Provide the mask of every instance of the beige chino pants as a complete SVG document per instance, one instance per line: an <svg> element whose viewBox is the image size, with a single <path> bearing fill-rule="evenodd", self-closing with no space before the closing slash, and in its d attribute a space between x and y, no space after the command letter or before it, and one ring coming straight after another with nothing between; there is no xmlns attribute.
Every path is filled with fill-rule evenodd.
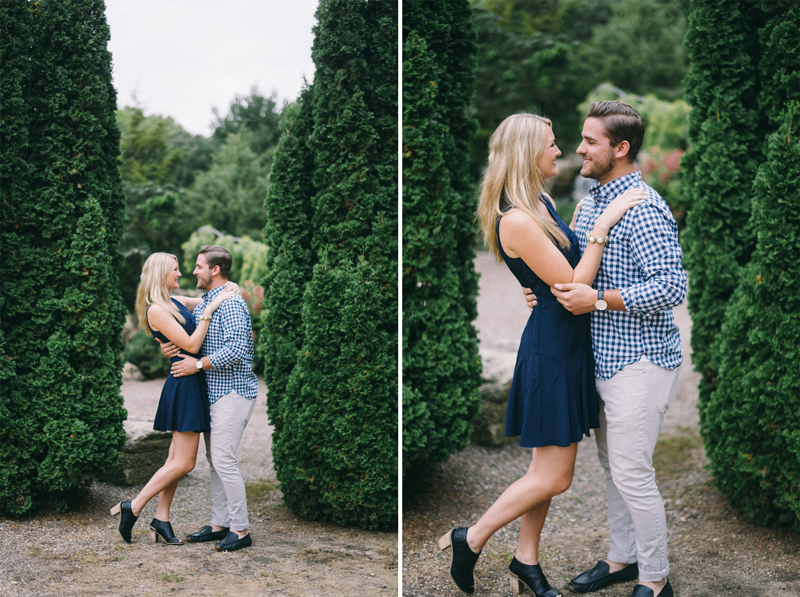
<svg viewBox="0 0 800 597"><path fill-rule="evenodd" d="M246 531L249 527L244 481L238 467L237 452L243 433L252 414L256 400L243 397L234 391L219 399L210 406L211 432L204 434L206 456L210 466L210 480L212 495L212 513L211 524L235 531Z"/></svg>
<svg viewBox="0 0 800 597"><path fill-rule="evenodd" d="M620 563L633 563L638 561L640 582L657 582L669 575L665 510L655 479L653 464L653 454L665 413L674 393L680 369L668 370L648 361L640 361L622 368L609 380L595 380L600 404L600 428L595 432L599 459L605 473L610 531L608 559Z"/></svg>

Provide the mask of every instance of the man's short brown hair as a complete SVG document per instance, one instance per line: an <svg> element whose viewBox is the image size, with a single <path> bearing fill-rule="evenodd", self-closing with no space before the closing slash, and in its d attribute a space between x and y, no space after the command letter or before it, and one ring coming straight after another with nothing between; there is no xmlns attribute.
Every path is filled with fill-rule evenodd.
<svg viewBox="0 0 800 597"><path fill-rule="evenodd" d="M645 131L645 123L640 114L630 105L622 102L612 101L599 101L591 104L587 116L600 119L603 124L610 139L611 146L615 147L624 140L628 141L630 147L627 155L630 163L634 162L641 147Z"/></svg>
<svg viewBox="0 0 800 597"><path fill-rule="evenodd" d="M203 245L199 251L198 255L203 254L208 263L211 268L218 266L220 267L220 275L226 280L228 279L232 264L232 257L228 250L221 246L217 245Z"/></svg>

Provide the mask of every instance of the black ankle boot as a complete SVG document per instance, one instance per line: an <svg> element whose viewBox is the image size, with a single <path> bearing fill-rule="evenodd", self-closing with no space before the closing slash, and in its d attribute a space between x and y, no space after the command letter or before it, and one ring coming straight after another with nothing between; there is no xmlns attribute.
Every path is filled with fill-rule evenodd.
<svg viewBox="0 0 800 597"><path fill-rule="evenodd" d="M439 539L438 544L442 550L452 546L452 558L450 570L451 577L460 589L469 594L474 593L474 583L473 570L480 554L472 551L467 542L467 528L463 528L454 529Z"/></svg>
<svg viewBox="0 0 800 597"><path fill-rule="evenodd" d="M536 597L558 597L563 594L550 586L541 569L540 565L527 565L520 562L514 557L509 566L512 593L519 594L522 588L522 582L532 590Z"/></svg>
<svg viewBox="0 0 800 597"><path fill-rule="evenodd" d="M155 518L154 518L150 525L150 533L151 543L157 543L159 536L163 539L166 544L173 545L184 545L184 542L176 537L169 521L161 521Z"/></svg>
<svg viewBox="0 0 800 597"><path fill-rule="evenodd" d="M110 511L111 515L120 514L119 532L125 542L131 543L131 531L137 520L139 517L133 514L130 501L123 501L113 507Z"/></svg>

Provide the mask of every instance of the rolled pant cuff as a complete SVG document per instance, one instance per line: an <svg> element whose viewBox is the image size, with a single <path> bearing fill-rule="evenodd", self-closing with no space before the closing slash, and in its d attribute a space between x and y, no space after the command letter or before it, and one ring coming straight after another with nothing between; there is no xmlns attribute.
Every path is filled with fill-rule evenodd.
<svg viewBox="0 0 800 597"><path fill-rule="evenodd" d="M609 551L607 559L614 562L622 564L632 564L637 563L637 555L627 556L617 552Z"/></svg>
<svg viewBox="0 0 800 597"><path fill-rule="evenodd" d="M669 565L661 571L654 572L648 571L643 571L640 567L639 572L639 581L644 582L653 582L653 583L661 581L669 576Z"/></svg>

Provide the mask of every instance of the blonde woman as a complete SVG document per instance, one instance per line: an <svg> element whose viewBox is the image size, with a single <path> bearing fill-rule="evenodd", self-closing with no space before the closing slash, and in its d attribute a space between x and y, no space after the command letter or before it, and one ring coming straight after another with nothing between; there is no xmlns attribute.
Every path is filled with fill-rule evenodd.
<svg viewBox="0 0 800 597"><path fill-rule="evenodd" d="M175 377L170 373L163 388L154 422L154 430L173 432L167 460L133 500L121 502L111 509L111 515L120 514L119 532L126 543L131 543L131 531L141 511L154 496L159 495L156 516L150 524L151 541L156 542L159 536L169 545L183 545L183 541L175 537L169 519L170 506L180 478L194 468L200 434L210 430L209 407L205 376L201 370L196 376ZM196 327L192 311L202 299L185 297L170 297L170 290L179 288L180 273L177 258L168 253L153 253L146 261L143 267L136 300L136 310L140 325L155 338L178 345L182 352L197 358L209 327L212 315L223 301L233 296L235 292L224 292L208 305ZM174 357L173 362L184 357Z"/></svg>
<svg viewBox="0 0 800 597"><path fill-rule="evenodd" d="M596 222L587 250L582 258L574 231L559 218L551 198L542 192L543 181L558 174L556 159L560 154L549 120L532 114L516 114L503 121L491 137L488 164L483 180L478 212L485 243L498 259L504 261L523 287L532 288L539 304L533 309L522 336L509 398L505 434L520 437L520 447L532 448L532 461L525 475L508 487L473 526L454 529L439 539L440 549L452 548L451 577L467 594L474 591L473 570L484 544L498 529L521 517L519 545L509 567L512 591L519 593L524 582L538 597L556 597L562 594L549 585L537 561L540 536L552 498L568 489L572 480L578 442L599 424L588 313L575 317L557 302L549 289L558 283L580 282L591 285L597 273L610 228L645 197L643 191L629 191L614 200Z"/></svg>

